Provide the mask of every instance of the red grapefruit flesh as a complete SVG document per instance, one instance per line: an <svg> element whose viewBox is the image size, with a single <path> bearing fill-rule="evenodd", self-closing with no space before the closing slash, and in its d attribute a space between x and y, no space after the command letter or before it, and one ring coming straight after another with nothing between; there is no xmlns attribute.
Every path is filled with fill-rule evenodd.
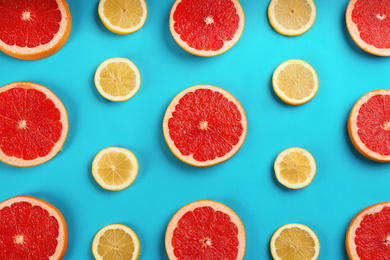
<svg viewBox="0 0 390 260"><path fill-rule="evenodd" d="M163 132L168 145L173 153L181 160L191 165L203 167L220 163L228 159L236 153L242 145L245 139L247 130L247 123L245 113L239 102L228 92L218 87L207 85L198 85L189 88L181 92L173 99L166 112L163 122Z"/></svg>
<svg viewBox="0 0 390 260"><path fill-rule="evenodd" d="M390 260L390 202L385 202L373 205L364 209L354 217L349 226L346 236L346 248L350 260Z"/></svg>
<svg viewBox="0 0 390 260"><path fill-rule="evenodd" d="M4 86L0 88L0 160L11 165L24 167L37 165L46 162L55 156L61 149L65 141L68 130L68 121L66 111L60 100L51 91L45 87L34 83L24 82L16 82Z"/></svg>
<svg viewBox="0 0 390 260"><path fill-rule="evenodd" d="M246 239L244 227L238 216L228 207L218 202L206 200L192 202L183 207L174 215L169 224L166 231L165 244L167 253L170 260L188 260L192 259L205 260L211 259L240 260L244 258L246 243Z"/></svg>
<svg viewBox="0 0 390 260"><path fill-rule="evenodd" d="M33 60L45 58L57 52L65 43L69 36L71 28L71 15L67 3L63 0L37 0L33 1L27 0L0 0L0 50L13 57L26 60Z"/></svg>
<svg viewBox="0 0 390 260"><path fill-rule="evenodd" d="M21 196L17 196L9 199L0 203L0 259L19 260L40 260L44 259L49 260L55 260L62 259L65 253L67 245L67 230L66 223L61 213L52 205L42 200L33 197Z"/></svg>
<svg viewBox="0 0 390 260"><path fill-rule="evenodd" d="M365 51L378 56L390 56L390 0L351 0L348 5L346 13L346 22L350 35L357 45Z"/></svg>
<svg viewBox="0 0 390 260"><path fill-rule="evenodd" d="M380 89L369 92L359 99L352 109L348 121L348 130L351 141L357 150L366 157L373 160L381 162L390 162L390 90L384 89Z"/></svg>
<svg viewBox="0 0 390 260"><path fill-rule="evenodd" d="M198 0L177 0L172 7L170 15L170 30L172 35L175 40L182 48L191 53L200 56L213 56L221 54L231 48L239 39L244 28L244 14L241 6L237 0L200 1Z"/></svg>

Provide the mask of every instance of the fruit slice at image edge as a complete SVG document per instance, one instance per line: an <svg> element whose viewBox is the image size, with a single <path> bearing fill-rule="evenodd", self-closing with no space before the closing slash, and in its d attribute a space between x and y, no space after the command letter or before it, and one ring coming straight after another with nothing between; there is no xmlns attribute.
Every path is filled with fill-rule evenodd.
<svg viewBox="0 0 390 260"><path fill-rule="evenodd" d="M163 121L163 131L166 142L174 155L184 162L194 166L202 167L214 165L225 161L234 155L240 148L245 140L247 129L247 122L244 110L239 102L228 92L220 88L209 85L197 85L186 89L177 95L171 102L166 111Z"/></svg>
<svg viewBox="0 0 390 260"><path fill-rule="evenodd" d="M207 200L203 200L190 203L181 208L173 217L169 223L166 231L165 240L165 245L169 260L190 259L219 259L242 260L244 257L246 245L246 237L244 227L236 213L226 206L218 202Z"/></svg>
<svg viewBox="0 0 390 260"><path fill-rule="evenodd" d="M59 260L63 258L67 247L68 236L66 222L60 211L50 204L37 198L26 196L18 196L6 200L0 203L0 259L40 259Z"/></svg>
<svg viewBox="0 0 390 260"><path fill-rule="evenodd" d="M202 1L196 0L177 0L171 8L169 23L171 33L174 39L183 49L192 54L200 56L215 56L223 53L232 47L240 38L244 28L244 13L240 4L237 0Z"/></svg>
<svg viewBox="0 0 390 260"><path fill-rule="evenodd" d="M9 55L16 58L26 60L35 60L45 58L57 52L66 42L70 34L72 21L70 12L66 1L62 0L29 1L24 0L18 1L0 1L0 50Z"/></svg>
<svg viewBox="0 0 390 260"><path fill-rule="evenodd" d="M390 90L386 89L380 89L378 90L374 90L366 94L359 99L353 107L348 118L348 132L352 143L359 152L366 157L372 160L380 162L390 162Z"/></svg>
<svg viewBox="0 0 390 260"><path fill-rule="evenodd" d="M346 235L346 241L345 239L347 253L350 260L362 260L385 259L390 259L390 254L388 247L390 240L390 227L388 223L390 223L390 202L383 202L368 207L359 212L352 220L348 228Z"/></svg>
<svg viewBox="0 0 390 260"><path fill-rule="evenodd" d="M25 167L39 165L53 158L61 149L65 141L68 131L68 120L65 108L59 99L50 90L43 86L38 84L27 82L16 82L4 86L0 88L0 161L15 166Z"/></svg>

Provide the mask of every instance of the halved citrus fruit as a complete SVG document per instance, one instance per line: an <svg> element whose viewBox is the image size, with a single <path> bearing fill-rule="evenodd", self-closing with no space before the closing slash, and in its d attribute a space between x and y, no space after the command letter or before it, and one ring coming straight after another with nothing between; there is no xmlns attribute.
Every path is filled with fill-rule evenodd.
<svg viewBox="0 0 390 260"><path fill-rule="evenodd" d="M171 151L182 161L192 165L201 167L214 165L222 162L228 159L236 153L240 148L245 140L247 129L247 122L244 110L238 101L228 92L220 88L209 85L197 85L186 89L180 93L175 97L167 108L163 122L163 128L164 136Z"/></svg>
<svg viewBox="0 0 390 260"><path fill-rule="evenodd" d="M186 51L195 55L202 56L216 56L228 50L239 40L244 28L244 13L241 6L237 0L202 1L194 0L176 0L171 10L169 23L171 33L175 41Z"/></svg>
<svg viewBox="0 0 390 260"><path fill-rule="evenodd" d="M95 75L95 85L100 94L107 99L114 101L124 101L129 99L136 94L139 89L141 82L141 77L138 68L129 60L125 58L111 58L101 63L97 69Z"/></svg>
<svg viewBox="0 0 390 260"><path fill-rule="evenodd" d="M47 57L55 53L64 45L68 38L71 30L71 15L66 1L62 0L28 1L26 0L10 1L0 1L0 50L13 57L25 60L35 60Z"/></svg>
<svg viewBox="0 0 390 260"><path fill-rule="evenodd" d="M121 224L113 224L104 227L96 234L93 240L92 247L92 251L94 256L96 260L119 260L123 259L130 260L137 260L139 256L140 250L140 245L139 240L137 236L133 230L126 226Z"/></svg>
<svg viewBox="0 0 390 260"><path fill-rule="evenodd" d="M147 8L146 4L144 0L100 0L98 8L98 12L101 20L107 29L115 33L123 35L132 33L139 30L144 24L146 20L147 16Z"/></svg>
<svg viewBox="0 0 390 260"><path fill-rule="evenodd" d="M316 14L316 8L312 0L272 0L269 5L268 10L268 15L269 21L273 28L279 33L283 35L290 36L297 36L302 34L308 31L312 26L315 20Z"/></svg>
<svg viewBox="0 0 390 260"><path fill-rule="evenodd" d="M64 256L67 246L68 236L66 223L64 218L60 212L52 205L44 201L37 198L25 196L18 196L6 200L0 203L0 259L41 259L60 260Z"/></svg>
<svg viewBox="0 0 390 260"><path fill-rule="evenodd" d="M4 86L0 88L0 160L8 164L21 167L34 166L45 162L53 158L61 149L65 141L68 130L68 120L66 111L63 105L53 92L41 85L28 82L16 82Z"/></svg>
<svg viewBox="0 0 390 260"><path fill-rule="evenodd" d="M280 183L285 186L292 189L299 189L308 186L312 181L316 173L316 163L312 155L306 150L301 148L293 147L294 148L289 148L281 152L277 157L274 164L275 175Z"/></svg>
<svg viewBox="0 0 390 260"><path fill-rule="evenodd" d="M276 260L314 260L318 258L320 250L320 246L319 241L315 233L308 227L304 225L295 223L290 223L292 224L287 224L279 228L274 234L271 239L270 246L272 256Z"/></svg>
<svg viewBox="0 0 390 260"><path fill-rule="evenodd" d="M354 42L363 50L372 54L380 56L390 56L390 25L389 21L390 17L390 9L386 7L390 6L390 0L350 0L346 12L346 22L348 30Z"/></svg>
<svg viewBox="0 0 390 260"><path fill-rule="evenodd" d="M244 227L238 216L228 207L218 202L207 200L201 200L186 205L179 210L173 217L169 223L166 231L165 240L166 251L170 260L210 259L243 260L246 246L246 237Z"/></svg>
<svg viewBox="0 0 390 260"><path fill-rule="evenodd" d="M390 90L386 89L380 89L369 92L359 99L353 107L350 113L348 121L348 132L352 143L359 152L366 157L372 160L382 162L390 162Z"/></svg>
<svg viewBox="0 0 390 260"><path fill-rule="evenodd" d="M111 190L122 190L128 187L133 183L137 176L139 167L138 162L134 154L130 151L124 148L114 147L110 147L102 150L97 154L93 161L92 166L92 173L95 179L104 189Z"/></svg>
<svg viewBox="0 0 390 260"><path fill-rule="evenodd" d="M307 63L301 60L293 59L294 60L289 60L279 65L274 72L272 81L274 90L277 95L286 103L293 105L300 105L305 103L309 101L314 97L317 92L319 83L317 75L314 69Z"/></svg>

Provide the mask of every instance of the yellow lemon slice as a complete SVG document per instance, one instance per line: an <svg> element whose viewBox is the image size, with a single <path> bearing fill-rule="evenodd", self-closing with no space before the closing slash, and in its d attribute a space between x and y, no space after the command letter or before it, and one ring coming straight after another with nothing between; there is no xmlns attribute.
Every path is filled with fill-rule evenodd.
<svg viewBox="0 0 390 260"><path fill-rule="evenodd" d="M103 227L96 235L93 240L92 247L92 252L96 260L117 260L121 259L134 260L138 259L140 251L140 245L139 240L136 234L129 227L119 224L114 224Z"/></svg>
<svg viewBox="0 0 390 260"><path fill-rule="evenodd" d="M117 147L110 147L102 150L97 154L93 161L92 166L92 173L97 183L105 189L114 191L118 190L122 190L130 186L134 181L138 173L138 162L134 154L130 151L126 149Z"/></svg>
<svg viewBox="0 0 390 260"><path fill-rule="evenodd" d="M146 20L147 14L147 8L146 4L144 0L100 0L99 4L98 9L99 16L106 28L115 33L124 35L132 33L140 29L144 24Z"/></svg>
<svg viewBox="0 0 390 260"><path fill-rule="evenodd" d="M275 175L280 183L285 186L292 189L299 189L305 187L310 184L314 177L316 173L316 165L315 161L313 157L307 150L300 148L293 147L285 150L280 153L277 157L274 164Z"/></svg>
<svg viewBox="0 0 390 260"><path fill-rule="evenodd" d="M307 63L301 60L293 59L295 60L289 60L279 65L274 72L272 81L274 90L277 95L285 102L292 105L299 105L303 104L307 102L313 98L317 92L319 83L318 81L318 77L314 69Z"/></svg>
<svg viewBox="0 0 390 260"><path fill-rule="evenodd" d="M287 224L279 228L274 234L271 239L270 245L271 253L274 259L275 260L313 260L317 259L320 251L320 246L319 241L317 237L313 231L308 227L302 224L290 223L292 224Z"/></svg>
<svg viewBox="0 0 390 260"><path fill-rule="evenodd" d="M269 5L268 10L268 15L269 21L273 28L279 33L283 35L290 36L295 36L300 35L304 33L310 29L314 22L316 15L316 8L312 0L272 0Z"/></svg>
<svg viewBox="0 0 390 260"><path fill-rule="evenodd" d="M141 77L138 68L129 60L125 58L111 58L101 63L97 69L95 75L95 85L100 94L107 99L114 101L124 101L129 99L136 94L139 89L141 82Z"/></svg>

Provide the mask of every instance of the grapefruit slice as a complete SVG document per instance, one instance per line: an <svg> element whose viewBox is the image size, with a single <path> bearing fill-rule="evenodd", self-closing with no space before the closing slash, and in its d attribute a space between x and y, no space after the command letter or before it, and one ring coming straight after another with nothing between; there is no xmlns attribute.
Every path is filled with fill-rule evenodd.
<svg viewBox="0 0 390 260"><path fill-rule="evenodd" d="M202 1L196 0L176 0L171 10L169 23L171 33L175 41L186 51L195 55L202 56L216 56L228 50L239 40L244 28L244 13L241 6L237 0Z"/></svg>
<svg viewBox="0 0 390 260"><path fill-rule="evenodd" d="M185 89L175 97L167 108L163 122L163 128L164 136L171 151L182 161L192 165L202 167L214 165L222 162L233 156L240 148L245 140L247 129L247 122L244 110L238 101L228 92L220 88L209 85L198 85Z"/></svg>
<svg viewBox="0 0 390 260"><path fill-rule="evenodd" d="M360 48L369 53L379 56L390 56L390 9L387 7L390 6L390 0L350 0L346 12L346 24L349 32L353 40Z"/></svg>
<svg viewBox="0 0 390 260"><path fill-rule="evenodd" d="M170 260L211 259L238 260L243 260L246 246L246 239L244 227L238 216L228 207L218 202L206 200L202 200L188 204L180 209L173 217L169 223L166 231L165 244L167 253Z"/></svg>
<svg viewBox="0 0 390 260"><path fill-rule="evenodd" d="M359 99L353 107L350 113L348 121L348 130L351 141L356 149L364 156L372 160L382 162L390 162L390 90L386 89L380 89L369 92Z"/></svg>
<svg viewBox="0 0 390 260"><path fill-rule="evenodd" d="M0 88L0 161L11 165L23 167L34 166L45 162L53 158L61 149L65 141L68 130L68 121L66 111L62 103L50 90L43 86L38 84L27 82L16 82L4 86Z"/></svg>
<svg viewBox="0 0 390 260"><path fill-rule="evenodd" d="M359 212L352 220L348 228L346 235L346 249L350 260L386 260L390 259L390 253L389 249L390 239L390 202L383 202L368 207Z"/></svg>
<svg viewBox="0 0 390 260"><path fill-rule="evenodd" d="M0 259L40 259L57 260L62 259L66 251L68 238L66 222L60 211L50 204L37 198L25 196L17 196L4 201L0 203Z"/></svg>
<svg viewBox="0 0 390 260"><path fill-rule="evenodd" d="M13 57L25 60L35 60L44 58L54 54L64 45L68 38L71 30L71 15L67 3L63 0L28 1L28 0L15 0L10 1L0 1L0 50Z"/></svg>

